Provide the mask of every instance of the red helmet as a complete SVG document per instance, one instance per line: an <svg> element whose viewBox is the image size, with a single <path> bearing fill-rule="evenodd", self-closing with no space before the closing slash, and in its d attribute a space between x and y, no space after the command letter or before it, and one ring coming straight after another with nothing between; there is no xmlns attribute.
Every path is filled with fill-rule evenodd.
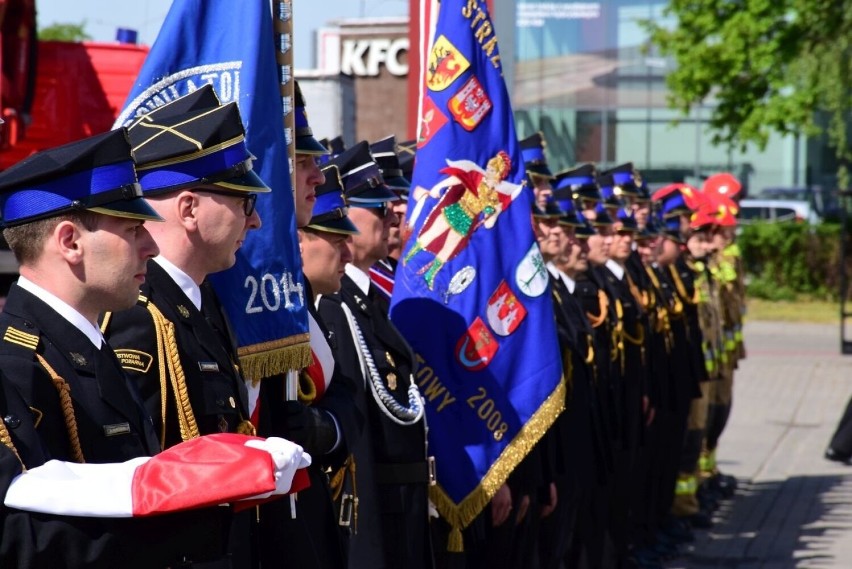
<svg viewBox="0 0 852 569"><path fill-rule="evenodd" d="M739 194L742 187L741 183L731 173L718 173L710 176L706 179L703 185L703 191L708 194L713 194L723 196L732 199Z"/></svg>

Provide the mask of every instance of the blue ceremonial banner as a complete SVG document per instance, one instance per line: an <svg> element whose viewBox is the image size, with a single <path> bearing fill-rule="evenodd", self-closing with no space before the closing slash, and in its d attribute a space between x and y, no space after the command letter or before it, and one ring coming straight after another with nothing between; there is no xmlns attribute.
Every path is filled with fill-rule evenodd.
<svg viewBox="0 0 852 569"><path fill-rule="evenodd" d="M483 0L442 0L433 39L425 56L420 128L408 218L412 230L397 271L391 310L392 319L414 349L420 366L415 378L427 403L430 454L435 455L438 481L431 496L443 517L454 527L449 548L459 550L461 529L469 525L564 408L565 391L546 267L533 234L531 221L532 191L524 186L525 173L493 27Z"/></svg>
<svg viewBox="0 0 852 569"><path fill-rule="evenodd" d="M212 276L211 280L228 313L237 335L243 372L247 378L258 379L291 369L299 369L310 363L307 317L295 223L295 217L283 123L283 106L278 80L272 19L268 0L175 0L115 125L126 125L136 117L193 91L205 84L212 84L222 103L237 101L245 127L248 149L255 156L254 169L273 192L258 194L257 208L262 220L262 228L249 232L232 269Z"/></svg>

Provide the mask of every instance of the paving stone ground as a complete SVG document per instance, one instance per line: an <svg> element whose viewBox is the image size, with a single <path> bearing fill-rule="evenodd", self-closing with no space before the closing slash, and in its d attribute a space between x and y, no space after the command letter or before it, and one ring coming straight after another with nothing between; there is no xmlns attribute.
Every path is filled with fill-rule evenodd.
<svg viewBox="0 0 852 569"><path fill-rule="evenodd" d="M839 325L798 324L750 321L744 329L748 355L736 373L732 414L717 451L720 470L739 478L738 494L716 512L714 529L697 532L697 541L685 555L667 564L670 569L787 569L791 568L852 569L852 466L840 465L823 459L823 452L852 393L852 355L841 355Z"/></svg>

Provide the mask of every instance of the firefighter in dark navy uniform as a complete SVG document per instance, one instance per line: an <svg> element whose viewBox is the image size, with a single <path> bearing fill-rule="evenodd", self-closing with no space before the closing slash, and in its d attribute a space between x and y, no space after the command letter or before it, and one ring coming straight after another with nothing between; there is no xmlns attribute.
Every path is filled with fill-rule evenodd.
<svg viewBox="0 0 852 569"><path fill-rule="evenodd" d="M245 145L244 130L236 103L220 106L211 86L206 87L146 114L128 127L143 193L165 221L151 229L161 253L148 263L148 276L140 291L139 302L130 310L105 314L101 327L118 356L126 373L136 382L154 422L162 449L202 435L221 432L256 433L250 421L246 387L238 365L236 343L219 302L206 277L233 266L236 252L248 232L262 224L255 207L257 194L271 191L252 170L252 158ZM250 516L248 512L235 517L230 538L234 567L252 567Z"/></svg>
<svg viewBox="0 0 852 569"><path fill-rule="evenodd" d="M329 162L338 166L350 209L348 214L360 233L353 237L353 262L347 266L338 295L323 297L320 302L320 315L336 339L332 347L337 363L358 389L355 402L365 413L366 423L361 448L368 444L374 459L358 463L359 451L355 450L356 473L368 473L372 476L356 476L359 505L368 519L374 516L381 522L378 527L360 523L352 541L350 567L427 568L432 566L428 519L428 487L433 476L426 454L426 437L422 402L414 378L416 363L413 352L376 300L379 293L369 281L369 267L387 256L387 240L389 227L399 221L389 205L398 198L384 185L378 166L371 156L366 142L361 142Z"/></svg>
<svg viewBox="0 0 852 569"><path fill-rule="evenodd" d="M234 346L213 291L204 282L209 274L230 268L235 260L234 254L248 231L261 225L254 204L258 192L270 191L251 169L251 158L244 144L243 127L235 103L220 107L210 87L189 96L190 100L178 100L142 117L128 129L135 148L143 192L166 222L152 230L161 254L149 262L148 275L135 308L106 315L101 326L129 376L137 381L164 448L200 435L218 432L254 432L248 420L247 397ZM209 167L211 150L217 149L224 159ZM194 111L183 112L192 100L198 101ZM228 152L234 155L229 164L224 157ZM199 99L212 96L206 103Z"/></svg>
<svg viewBox="0 0 852 569"><path fill-rule="evenodd" d="M284 376L264 377L260 383L258 433L262 436L283 436L303 446L315 459L309 470L311 486L300 493L294 505L281 500L262 505L260 509L260 533L261 565L275 567L281 564L307 569L337 569L346 566L346 530L340 527L334 507L327 471L339 469L348 454L349 439L359 436L363 420L353 403L354 389L347 380L339 363L333 365L314 365L300 371L300 384L298 400L289 400ZM317 163L330 152L314 137L308 119L305 100L297 81L295 85L295 175L294 192L296 225L300 230L310 223L318 199L316 188L326 180ZM313 302L315 295L309 278L305 275L305 296L309 321L321 329L310 332L310 343L316 364L321 354L330 351L329 344ZM323 392L317 385L325 385Z"/></svg>
<svg viewBox="0 0 852 569"><path fill-rule="evenodd" d="M0 343L0 441L4 446L0 464L3 496L11 478L25 469L32 469L51 459L91 464L121 462L158 453L160 449L151 419L96 324L101 311L129 308L136 301L147 263L159 250L142 222L161 219L141 197L126 131L120 129L35 155L0 174L0 199L5 237L21 265L21 277L11 290L0 319L3 339ZM9 567L146 567L184 566L203 559L226 564L224 538L231 515L229 509L217 507L195 512L139 519L74 518L0 508L0 566Z"/></svg>

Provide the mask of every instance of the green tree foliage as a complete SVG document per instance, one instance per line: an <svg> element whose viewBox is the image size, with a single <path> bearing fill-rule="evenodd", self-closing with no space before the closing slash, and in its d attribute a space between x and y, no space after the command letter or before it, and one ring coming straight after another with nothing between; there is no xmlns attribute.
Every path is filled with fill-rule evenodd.
<svg viewBox="0 0 852 569"><path fill-rule="evenodd" d="M825 131L841 165L848 164L852 158L847 137L847 120L852 109L852 0L671 0L664 13L676 23L671 29L654 22L645 22L652 44L665 56L674 58L678 67L667 76L670 105L686 115L694 104L706 104L713 108L710 123L714 142L742 147L751 142L764 149L770 133L816 135L823 131L816 123L817 111L827 113L828 121ZM847 175L842 165L840 187L848 187Z"/></svg>
<svg viewBox="0 0 852 569"><path fill-rule="evenodd" d="M827 223L812 225L801 223L786 222L782 223L757 223L744 226L736 240L741 250L750 296L772 300L791 300L801 296L837 301L840 288L840 248L841 228L839 224ZM852 274L852 257L846 262L846 274Z"/></svg>
<svg viewBox="0 0 852 569"><path fill-rule="evenodd" d="M75 42L93 39L85 30L86 20L78 24L64 23L59 23L50 25L39 30L38 34L39 40L49 40Z"/></svg>

